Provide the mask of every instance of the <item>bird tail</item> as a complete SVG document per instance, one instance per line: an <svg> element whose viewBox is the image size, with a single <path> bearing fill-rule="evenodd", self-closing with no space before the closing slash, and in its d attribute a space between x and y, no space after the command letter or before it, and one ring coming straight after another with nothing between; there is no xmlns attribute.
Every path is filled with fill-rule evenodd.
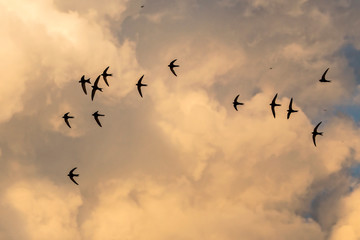
<svg viewBox="0 0 360 240"><path fill-rule="evenodd" d="M319 132L319 135L323 136L323 132Z"/></svg>

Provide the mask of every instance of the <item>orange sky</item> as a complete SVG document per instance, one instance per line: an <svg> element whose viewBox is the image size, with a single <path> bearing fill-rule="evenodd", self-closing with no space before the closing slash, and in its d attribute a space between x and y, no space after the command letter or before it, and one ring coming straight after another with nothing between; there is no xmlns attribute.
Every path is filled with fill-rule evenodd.
<svg viewBox="0 0 360 240"><path fill-rule="evenodd" d="M151 0L147 1L109 0L104 1L36 0L0 0L0 69L2 80L0 90L0 160L2 167L0 178L0 240L82 239L87 240L197 240L201 239L212 240L359 240L360 197L358 168L360 160L360 131L355 112L343 111L359 104L360 37L358 32L360 3L348 0ZM83 74L93 82L108 65L113 76L108 78L109 87L101 80L102 93L97 91L94 101L85 93L78 82ZM320 120L323 136L317 136L317 148L312 144L311 131ZM281 106L276 109L276 120L272 116L269 104L276 93ZM299 112L286 119L289 98L294 98L294 106ZM143 98L139 96L135 84L142 75L147 86L142 88ZM177 78L172 74L167 66L174 59L178 59ZM91 115L96 111L105 115L101 120L103 128L98 127ZM73 167L79 175L76 186L66 175ZM72 128L68 128L61 117L68 111L76 118L70 120ZM237 94L244 105L235 110L231 104ZM328 67L330 83L317 82Z"/></svg>

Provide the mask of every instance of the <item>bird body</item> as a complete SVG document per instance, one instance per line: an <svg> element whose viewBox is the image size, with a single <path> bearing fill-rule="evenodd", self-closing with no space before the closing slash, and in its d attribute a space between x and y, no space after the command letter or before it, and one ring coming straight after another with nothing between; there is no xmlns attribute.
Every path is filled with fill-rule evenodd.
<svg viewBox="0 0 360 240"><path fill-rule="evenodd" d="M178 59L176 59L172 61L168 66L173 74L176 76L177 76L177 75L174 70L175 67L179 67L179 65L175 65L174 62Z"/></svg>
<svg viewBox="0 0 360 240"><path fill-rule="evenodd" d="M85 75L84 75L80 78L82 79L78 82L81 83L82 88L85 94L87 95L86 85L84 84L88 83L91 84L90 79L89 77L89 79L85 79Z"/></svg>
<svg viewBox="0 0 360 240"><path fill-rule="evenodd" d="M318 132L317 130L319 126L322 122L319 122L314 129L312 133L312 136L313 142L316 148L316 137L317 135L321 135L322 137L323 133L324 132Z"/></svg>
<svg viewBox="0 0 360 240"><path fill-rule="evenodd" d="M281 106L281 104L277 104L276 101L276 100L278 93L277 93L270 104L273 116L274 116L274 119L276 117L275 112L275 107L277 106Z"/></svg>
<svg viewBox="0 0 360 240"><path fill-rule="evenodd" d="M289 105L289 109L287 110L288 114L287 115L287 119L289 119L289 118L291 114L291 113L298 112L298 110L294 110L292 107L293 99L292 97Z"/></svg>
<svg viewBox="0 0 360 240"><path fill-rule="evenodd" d="M64 114L62 118L64 118L64 120L68 127L71 128L70 124L68 120L68 119L73 118L75 117L67 115L71 112L68 112Z"/></svg>
<svg viewBox="0 0 360 240"><path fill-rule="evenodd" d="M144 75L142 75L142 76L138 81L136 85L137 87L137 89L141 97L143 97L142 94L141 87L146 86L148 85L146 84L142 84L142 82Z"/></svg>
<svg viewBox="0 0 360 240"><path fill-rule="evenodd" d="M77 185L79 185L74 179L73 177L78 177L79 175L80 174L75 174L73 173L75 169L76 171L77 167L76 167L72 169L67 176L69 176L69 177L71 180L72 181Z"/></svg>
<svg viewBox="0 0 360 240"><path fill-rule="evenodd" d="M238 99L239 95L237 95L234 100L233 103L233 105L236 111L238 111L237 106L240 105L244 105L244 103L238 102Z"/></svg>
<svg viewBox="0 0 360 240"><path fill-rule="evenodd" d="M92 115L99 126L102 127L101 123L100 122L98 117L101 116L106 116L102 114L97 113L99 112L97 110L96 112L92 114Z"/></svg>

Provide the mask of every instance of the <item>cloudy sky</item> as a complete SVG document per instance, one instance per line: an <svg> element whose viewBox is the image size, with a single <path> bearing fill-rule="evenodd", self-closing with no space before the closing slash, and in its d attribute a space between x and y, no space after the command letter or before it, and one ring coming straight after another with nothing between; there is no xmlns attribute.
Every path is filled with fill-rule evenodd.
<svg viewBox="0 0 360 240"><path fill-rule="evenodd" d="M7 240L119 240L239 240L360 240L360 69L360 2L355 0L80 0L0 0L0 70L2 80L0 90L0 240ZM109 88L100 80L103 93L97 92L94 101L84 94L78 81L83 74L93 82L108 65L113 76L108 78ZM324 136L317 136L317 148L312 143L311 132L319 121ZM269 104L277 92L280 105L274 120ZM147 86L143 88L143 99L139 96L135 84L142 75ZM290 98L294 98L294 107L300 111L285 119ZM103 127L99 128L91 115L97 110L106 116L101 119ZM79 175L77 186L66 176L73 167ZM167 66L174 59L178 59L177 78L172 74ZM61 117L67 112L74 117L69 129ZM237 94L243 104L236 112L231 103ZM328 67L327 77L333 82L322 84L318 81Z"/></svg>

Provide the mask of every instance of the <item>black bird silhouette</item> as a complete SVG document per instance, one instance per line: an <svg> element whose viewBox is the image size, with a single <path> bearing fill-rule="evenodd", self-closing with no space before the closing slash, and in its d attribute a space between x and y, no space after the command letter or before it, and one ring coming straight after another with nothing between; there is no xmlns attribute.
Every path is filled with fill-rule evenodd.
<svg viewBox="0 0 360 240"><path fill-rule="evenodd" d="M244 103L238 102L238 99L239 95L237 95L233 102L233 105L236 110L237 111L238 111L237 106L240 105L244 105Z"/></svg>
<svg viewBox="0 0 360 240"><path fill-rule="evenodd" d="M107 81L107 77L109 76L112 76L112 74L108 74L107 71L109 69L109 65L103 72L101 75L102 75L105 82L108 87L109 85Z"/></svg>
<svg viewBox="0 0 360 240"><path fill-rule="evenodd" d="M141 8L144 8L144 5L142 5Z"/></svg>
<svg viewBox="0 0 360 240"><path fill-rule="evenodd" d="M276 100L278 93L277 93L270 104L271 105L271 109L274 117L275 119L275 107L277 106L281 106L281 104L276 104Z"/></svg>
<svg viewBox="0 0 360 240"><path fill-rule="evenodd" d="M142 98L143 96L142 97L141 87L143 86L147 86L147 84L142 84L142 80L144 76L144 74L138 81L136 85L137 85L137 88L139 93Z"/></svg>
<svg viewBox="0 0 360 240"><path fill-rule="evenodd" d="M298 110L294 110L292 107L293 99L292 97L289 105L289 109L286 111L288 112L287 115L287 119L289 119L290 115L292 114L290 113L298 112Z"/></svg>
<svg viewBox="0 0 360 240"><path fill-rule="evenodd" d="M67 115L71 112L68 112L64 114L62 118L64 118L65 122L70 129L71 127L68 120L70 118L75 118L73 116L69 116Z"/></svg>
<svg viewBox="0 0 360 240"><path fill-rule="evenodd" d="M106 116L102 114L97 113L99 112L97 111L91 115L94 116L95 119L97 123L101 128L102 126L100 122L98 117L101 116Z"/></svg>
<svg viewBox="0 0 360 240"><path fill-rule="evenodd" d="M73 177L78 177L79 175L80 174L75 174L73 173L75 169L76 171L77 167L76 167L72 169L67 176L69 176L70 179L77 185L79 185L74 179Z"/></svg>
<svg viewBox="0 0 360 240"><path fill-rule="evenodd" d="M99 80L101 75L99 75L96 79L93 86L91 87L93 88L91 98L93 101L96 91L98 90L102 92L102 88L99 88L98 85Z"/></svg>
<svg viewBox="0 0 360 240"><path fill-rule="evenodd" d="M82 79L78 82L81 83L82 88L85 94L87 95L86 85L84 84L88 83L91 84L90 79L89 77L89 79L85 79L85 75L84 75L80 78Z"/></svg>
<svg viewBox="0 0 360 240"><path fill-rule="evenodd" d="M168 66L173 74L176 76L177 76L174 70L175 67L179 67L179 65L174 65L174 62L178 59L176 59L172 61Z"/></svg>
<svg viewBox="0 0 360 240"><path fill-rule="evenodd" d="M331 82L331 81L326 79L325 77L329 69L329 67L323 74L321 79L318 81L323 82Z"/></svg>
<svg viewBox="0 0 360 240"><path fill-rule="evenodd" d="M321 135L322 137L323 133L324 132L317 132L317 130L319 126L322 122L319 122L314 129L312 133L313 142L316 148L316 137L317 135Z"/></svg>

